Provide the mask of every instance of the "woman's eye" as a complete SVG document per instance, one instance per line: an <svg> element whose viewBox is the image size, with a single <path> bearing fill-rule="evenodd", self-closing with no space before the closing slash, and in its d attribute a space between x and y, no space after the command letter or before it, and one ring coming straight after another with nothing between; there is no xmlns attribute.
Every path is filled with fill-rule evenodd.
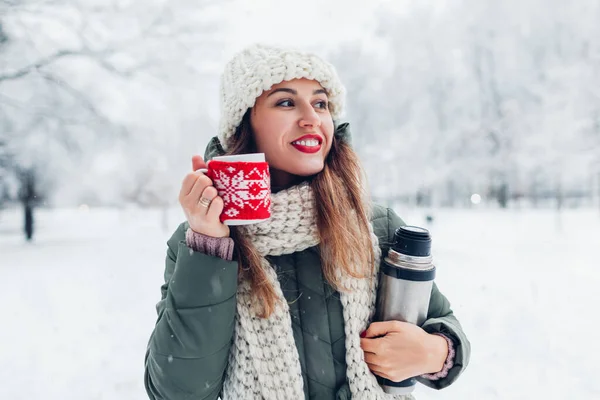
<svg viewBox="0 0 600 400"><path fill-rule="evenodd" d="M277 103L277 106L289 107L293 106L293 102L290 100L284 100Z"/></svg>
<svg viewBox="0 0 600 400"><path fill-rule="evenodd" d="M328 102L326 101L320 101L316 103L316 106L321 109L328 109Z"/></svg>

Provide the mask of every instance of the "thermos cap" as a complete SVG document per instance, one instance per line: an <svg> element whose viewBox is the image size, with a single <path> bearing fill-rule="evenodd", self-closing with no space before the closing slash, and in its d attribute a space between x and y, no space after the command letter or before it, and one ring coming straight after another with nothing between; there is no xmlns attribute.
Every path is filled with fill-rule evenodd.
<svg viewBox="0 0 600 400"><path fill-rule="evenodd" d="M410 256L423 257L428 257L431 253L431 238L428 230L420 227L412 226L403 226L395 230L395 242L392 247L396 252Z"/></svg>

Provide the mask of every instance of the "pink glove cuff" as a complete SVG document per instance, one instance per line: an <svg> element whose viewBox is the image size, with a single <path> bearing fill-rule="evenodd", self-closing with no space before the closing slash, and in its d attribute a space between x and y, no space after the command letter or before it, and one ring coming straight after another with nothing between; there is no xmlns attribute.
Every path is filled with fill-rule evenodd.
<svg viewBox="0 0 600 400"><path fill-rule="evenodd" d="M234 241L230 237L217 238L204 235L196 232L189 227L186 232L186 245L196 252L200 252L209 255L218 257L228 261L231 261L233 257Z"/></svg>
<svg viewBox="0 0 600 400"><path fill-rule="evenodd" d="M433 374L424 374L420 377L430 380L436 380L444 378L448 375L449 370L454 366L455 351L453 343L448 337L440 333L433 333L436 335L443 337L447 341L448 345L448 355L441 371Z"/></svg>

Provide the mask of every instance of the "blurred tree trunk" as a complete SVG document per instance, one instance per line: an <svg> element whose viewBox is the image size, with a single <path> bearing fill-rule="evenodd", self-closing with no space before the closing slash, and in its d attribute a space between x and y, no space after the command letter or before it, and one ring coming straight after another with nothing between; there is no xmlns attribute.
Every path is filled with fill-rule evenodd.
<svg viewBox="0 0 600 400"><path fill-rule="evenodd" d="M24 233L27 240L31 242L34 232L34 208L37 196L35 188L36 178L34 171L31 169L27 169L20 174L21 185L20 196L20 200L24 209Z"/></svg>
<svg viewBox="0 0 600 400"><path fill-rule="evenodd" d="M501 208L507 208L509 195L508 194L508 185L506 182L502 182L497 190L497 199L499 204Z"/></svg>
<svg viewBox="0 0 600 400"><path fill-rule="evenodd" d="M562 184L560 177L557 178L557 179L555 191L556 203L558 213L562 210L564 201L564 196Z"/></svg>
<svg viewBox="0 0 600 400"><path fill-rule="evenodd" d="M27 241L31 241L33 237L33 222L34 224L33 216L33 208L31 204L29 203L25 203L24 208L24 230L26 237Z"/></svg>

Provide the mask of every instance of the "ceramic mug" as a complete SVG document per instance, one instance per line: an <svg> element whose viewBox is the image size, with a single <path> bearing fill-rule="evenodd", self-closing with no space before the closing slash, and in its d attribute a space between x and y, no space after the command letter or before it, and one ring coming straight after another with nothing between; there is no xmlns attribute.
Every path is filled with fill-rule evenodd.
<svg viewBox="0 0 600 400"><path fill-rule="evenodd" d="M199 170L211 178L219 196L223 199L224 207L219 220L227 225L243 225L257 223L268 220L271 215L271 199L270 176L268 164L263 153L244 154L215 157L207 162L207 168Z"/></svg>

